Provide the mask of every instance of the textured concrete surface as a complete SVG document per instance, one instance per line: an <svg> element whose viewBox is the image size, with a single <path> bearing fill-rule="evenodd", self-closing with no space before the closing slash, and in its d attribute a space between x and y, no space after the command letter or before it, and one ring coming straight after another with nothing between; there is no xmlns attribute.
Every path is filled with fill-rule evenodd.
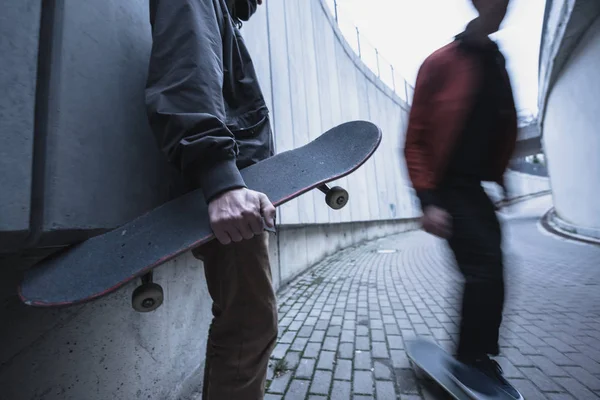
<svg viewBox="0 0 600 400"><path fill-rule="evenodd" d="M600 59L600 18L597 18L575 49L557 80L550 94L544 119L544 134L543 138L549 173L553 188L555 209L560 218L571 224L594 230L600 230L600 202L596 201L600 194L599 178L600 168L600 159L596 156L600 151L600 136L597 129L600 120L597 97L600 92L600 77L597 66Z"/></svg>
<svg viewBox="0 0 600 400"><path fill-rule="evenodd" d="M2 292L10 288L11 295L2 299L0 311L0 340L3 344L0 350L0 398L8 400L29 400L180 399L179 394L189 386L197 387L204 356L207 326L210 320L210 304L201 263L188 254L156 270L155 280L165 289L165 302L157 311L147 314L136 313L130 306L131 293L138 283L133 283L101 300L82 306L53 310L29 308L20 303L13 291L15 281L2 274Z"/></svg>
<svg viewBox="0 0 600 400"><path fill-rule="evenodd" d="M34 121L37 63L41 2L34 0L11 0L3 2L0 16L0 87L3 91L0 100L0 253L7 252L25 240L29 231L34 137Z"/></svg>
<svg viewBox="0 0 600 400"><path fill-rule="evenodd" d="M543 144L554 194L554 200L558 217L582 230L600 230L600 208L595 200L598 196L598 174L600 170L600 163L595 155L600 151L600 139L597 133L598 117L597 94L600 89L600 81L597 71L597 65L600 58L600 2L593 0L549 0L546 5L540 55L539 111L539 122L542 130Z"/></svg>
<svg viewBox="0 0 600 400"><path fill-rule="evenodd" d="M452 352L456 341L461 282L445 243L422 232L411 232L378 240L340 252L290 284L280 295L280 336L272 360L268 400L341 399L431 399L444 397L439 388L417 377L411 368L404 349L406 341L417 335L426 335ZM498 358L506 375L527 399L600 399L600 290L600 270L596 267L600 256L600 248L557 238L540 229L538 219L551 205L549 196L510 207L503 217L507 271L507 302L501 336L502 356Z"/></svg>
<svg viewBox="0 0 600 400"><path fill-rule="evenodd" d="M45 155L44 221L42 230L45 234L43 244L63 244L73 240L69 232L82 232L114 227L148 210L166 200L169 193L168 169L160 154L149 129L144 104L144 91L150 46L150 31L147 0L137 0L125 2L113 0L90 3L75 1L56 2L55 10L52 61L51 87Z"/></svg>

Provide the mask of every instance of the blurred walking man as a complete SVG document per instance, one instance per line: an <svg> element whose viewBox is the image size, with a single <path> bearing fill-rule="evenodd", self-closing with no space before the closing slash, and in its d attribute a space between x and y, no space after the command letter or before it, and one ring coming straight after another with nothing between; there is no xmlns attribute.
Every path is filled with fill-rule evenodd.
<svg viewBox="0 0 600 400"><path fill-rule="evenodd" d="M238 28L245 21L251 17L263 0L149 0L153 42L146 91L146 102L150 124L161 150L195 188L201 188L208 206L211 224L217 239L194 251L195 255L204 261L206 281L213 303L213 318L208 338L202 400L262 400L264 396L267 366L277 335L277 312L275 295L272 287L267 238L262 221L273 229L275 209L265 195L247 189L239 170L273 155L273 139L267 110L252 61Z"/></svg>
<svg viewBox="0 0 600 400"><path fill-rule="evenodd" d="M421 66L417 79L404 150L410 178L419 198L423 212L422 223L424 230L447 240L465 280L463 294L459 344L456 353L461 365L451 369L452 376L462 388L483 394L489 394L491 390L502 389L516 399L522 399L521 395L503 378L500 366L491 357L499 354L499 329L501 324L505 295L501 230L494 205L483 190L481 183L485 181L496 182L504 188L504 173L515 146L517 134L517 118L511 86L503 57L497 46L488 36L497 31L506 14L509 0L471 0L479 14L453 42L430 55ZM477 378L481 372L491 377L495 388Z"/></svg>

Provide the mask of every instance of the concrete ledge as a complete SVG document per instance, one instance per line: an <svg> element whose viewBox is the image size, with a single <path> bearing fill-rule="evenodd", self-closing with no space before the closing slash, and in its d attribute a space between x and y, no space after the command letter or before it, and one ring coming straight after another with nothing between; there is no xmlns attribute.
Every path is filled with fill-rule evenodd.
<svg viewBox="0 0 600 400"><path fill-rule="evenodd" d="M402 219L400 220L359 222L323 225L288 226L280 227L277 236L271 239L277 243L271 243L272 265L276 288L280 289L295 278L326 258L340 250L361 244L363 242L402 232L418 229L418 219Z"/></svg>
<svg viewBox="0 0 600 400"><path fill-rule="evenodd" d="M558 214L554 208L552 208L542 217L542 226L550 232L562 237L579 241L586 243L600 245L600 230L596 229L583 227L574 225L562 219Z"/></svg>
<svg viewBox="0 0 600 400"><path fill-rule="evenodd" d="M549 178L510 170L505 175L505 180L508 187L510 197L509 202L524 200L531 196L535 196L548 193L551 190L550 185ZM493 201L496 202L502 201L502 196L501 189L498 185L491 183L484 183L484 188Z"/></svg>
<svg viewBox="0 0 600 400"><path fill-rule="evenodd" d="M506 205L510 205L515 204L536 198L551 194L551 190L545 190L537 192L523 195L508 198L505 202Z"/></svg>

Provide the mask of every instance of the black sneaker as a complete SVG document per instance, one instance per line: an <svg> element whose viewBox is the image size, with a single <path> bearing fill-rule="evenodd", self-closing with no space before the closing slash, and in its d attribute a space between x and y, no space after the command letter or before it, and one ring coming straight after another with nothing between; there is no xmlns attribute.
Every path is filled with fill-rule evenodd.
<svg viewBox="0 0 600 400"><path fill-rule="evenodd" d="M455 381L465 390L486 396L491 396L499 390L503 391L515 400L524 400L519 392L504 378L501 366L494 360L487 357L483 357L467 364L462 364L458 363L452 370L452 374ZM490 379L482 379L482 374Z"/></svg>

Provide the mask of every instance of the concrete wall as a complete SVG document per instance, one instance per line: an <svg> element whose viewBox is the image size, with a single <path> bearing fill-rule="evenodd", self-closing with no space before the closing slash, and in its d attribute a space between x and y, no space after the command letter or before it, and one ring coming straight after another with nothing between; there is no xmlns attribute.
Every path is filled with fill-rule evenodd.
<svg viewBox="0 0 600 400"><path fill-rule="evenodd" d="M553 192L554 204L557 215L569 223L589 229L600 230L600 204L597 200L600 195L600 157L600 136L598 129L600 118L597 96L600 91L600 76L597 71L600 60L600 18L596 19L573 50L571 55L558 77L548 96L547 107L543 122L543 140Z"/></svg>
<svg viewBox="0 0 600 400"><path fill-rule="evenodd" d="M41 11L41 2L34 0L14 0L2 5L0 16L0 86L3 93L0 99L0 250L12 248L25 241L29 233L33 151L34 143L34 122L39 24Z"/></svg>

